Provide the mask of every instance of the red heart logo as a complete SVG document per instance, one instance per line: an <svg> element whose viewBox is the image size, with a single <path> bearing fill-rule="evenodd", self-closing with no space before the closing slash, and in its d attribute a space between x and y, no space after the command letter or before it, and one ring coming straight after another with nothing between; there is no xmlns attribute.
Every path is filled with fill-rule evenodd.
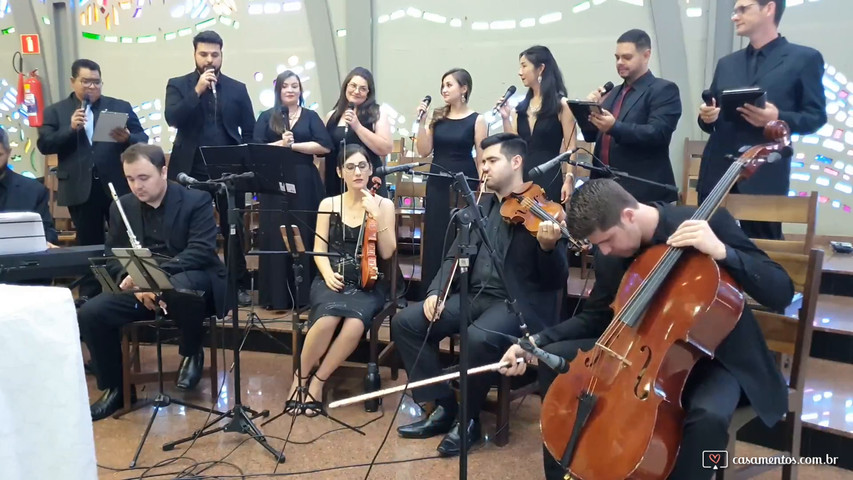
<svg viewBox="0 0 853 480"><path fill-rule="evenodd" d="M721 456L718 452L718 454L709 454L709 458L712 462L716 464L719 462Z"/></svg>

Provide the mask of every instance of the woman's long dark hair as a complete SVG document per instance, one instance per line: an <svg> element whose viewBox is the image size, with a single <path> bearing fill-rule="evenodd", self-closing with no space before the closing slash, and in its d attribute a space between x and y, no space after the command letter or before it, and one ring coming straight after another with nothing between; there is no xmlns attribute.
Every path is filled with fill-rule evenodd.
<svg viewBox="0 0 853 480"><path fill-rule="evenodd" d="M300 91L298 105L304 106L303 89L300 77L292 71L286 70L277 76L274 83L274 105L270 116L269 125L270 129L279 135L285 133L285 126L283 116L281 113L283 104L281 98L281 92L283 88L283 84L285 80L291 77L295 77L298 82Z"/></svg>
<svg viewBox="0 0 853 480"><path fill-rule="evenodd" d="M449 75L452 75L454 79L461 87L464 86L468 87L464 95L464 99L467 104L473 87L472 77L467 70L460 68L454 68L443 74L441 78L441 85L443 89L443 80ZM430 128L433 129L438 122L444 119L449 115L451 107L448 103L442 108L435 110L430 124Z"/></svg>
<svg viewBox="0 0 853 480"><path fill-rule="evenodd" d="M540 117L560 115L562 99L567 93L562 74L552 54L548 48L540 45L536 45L529 48L520 53L519 58L524 57L537 69L541 66L545 66L540 84L541 108L536 116ZM533 96L533 89L528 89L525 99L516 110L522 112L526 111Z"/></svg>
<svg viewBox="0 0 853 480"><path fill-rule="evenodd" d="M346 97L346 93L347 87L354 76L363 77L367 83L369 91L365 100L358 108L358 118L360 123L365 126L369 126L377 121L379 117L379 107L376 103L375 96L375 85L373 75L368 69L361 67L356 67L347 75L342 84L341 90L333 113L329 119L326 127L336 127L347 108L349 102Z"/></svg>

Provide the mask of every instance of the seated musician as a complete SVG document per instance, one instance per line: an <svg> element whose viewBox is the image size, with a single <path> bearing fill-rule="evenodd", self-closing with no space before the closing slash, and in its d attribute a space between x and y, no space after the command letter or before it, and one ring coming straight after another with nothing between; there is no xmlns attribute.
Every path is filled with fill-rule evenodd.
<svg viewBox="0 0 853 480"><path fill-rule="evenodd" d="M121 156L124 172L132 193L121 196L120 200L133 233L144 248L170 259L159 261L159 267L168 274L175 290L203 291L208 302L222 302L224 297L226 269L216 253L217 228L210 196L205 192L187 189L168 180L163 150L157 145L137 144L128 148ZM120 282L121 294L102 293L91 299L77 311L82 337L89 349L99 388L104 393L91 407L92 420L98 420L111 415L123 405L120 329L125 323L154 318L156 307L165 305L150 292L132 292L135 286L131 276L124 276ZM183 331L179 350L182 358L176 384L180 389L194 388L201 376L204 360L202 346L204 309L199 309L197 316L174 319ZM113 248L131 246L126 226L114 203L110 211L110 220L105 252L110 257ZM125 275L117 265L112 265L113 273ZM221 312L221 305L216 303L217 311Z"/></svg>
<svg viewBox="0 0 853 480"><path fill-rule="evenodd" d="M481 173L487 177L486 185L495 195L486 195L480 203L488 236L502 264L507 284L503 283L496 271L478 230L472 230L471 243L479 249L472 259L469 281L470 298L462 298L457 294L450 294L442 305L438 305L440 295L454 265L458 236L449 250L443 265L429 287L426 301L408 306L392 319L392 338L402 357L410 383L443 374L439 358L439 343L443 338L459 332L460 301L469 302L472 325L468 329L468 356L471 368L497 361L509 345L509 340L499 334L520 335L520 320L509 311L505 300L514 297L531 331L537 332L557 321L557 297L566 284L568 274L567 243L561 236L560 226L552 222L542 222L535 237L522 225L510 225L501 215L500 210L505 197L524 186L523 169L527 146L524 140L515 134L501 133L485 138L482 142ZM436 408L423 420L397 428L398 434L405 438L426 438L445 434L437 449L442 456L457 456L461 449L460 425L457 420L458 406L453 392L446 382L412 390L414 400L419 403L435 402ZM497 372L470 376L468 380L469 418L467 429L469 447L482 438L479 415L490 388L497 380ZM414 363L431 323L427 343Z"/></svg>
<svg viewBox="0 0 853 480"><path fill-rule="evenodd" d="M55 247L58 242L58 234L54 227L54 221L50 212L48 202L49 194L45 186L34 180L21 175L8 168L8 163L11 153L11 148L8 135L5 129L0 128L0 212L30 212L39 213L42 219L45 237L49 247Z"/></svg>
<svg viewBox="0 0 853 480"><path fill-rule="evenodd" d="M574 193L567 219L571 233L597 246L594 263L596 283L581 313L530 338L545 351L572 360L580 349L588 352L613 319L612 304L624 274L633 260L649 246L664 244L674 247L692 247L716 260L753 299L770 308L782 310L790 303L793 293L793 284L786 271L749 240L728 212L721 209L708 222L691 220L695 207L639 203L617 183L608 179L596 179L588 182ZM734 329L715 351L715 359L704 358L698 362L688 378L681 400L685 413L682 442L670 479L698 480L711 478L713 470L702 468L702 450L725 450L728 440L728 428L736 408L748 401L768 427L780 420L787 410L787 390L785 382L770 353L754 316L747 305ZM515 364L516 358L533 359L516 345L512 345L501 360L513 362L513 367L505 371L505 375L521 375L525 370L525 363ZM564 473L558 461L545 449L544 456L547 479L563 479ZM539 366L540 385L543 395L557 376L552 370Z"/></svg>
<svg viewBox="0 0 853 480"><path fill-rule="evenodd" d="M355 349L375 316L385 304L388 291L388 282L380 278L369 291L361 288L361 263L363 229L368 216L377 221L377 260L381 268L382 260L390 259L396 249L395 212L393 202L369 191L373 168L363 147L359 145L348 145L339 158L337 173L344 181L346 189L343 194L325 198L320 204L316 227L315 251L347 255L343 257L314 256L320 274L314 278L310 291L309 329L301 353L301 379L294 375L285 410L292 414L300 408L297 402L305 400L304 413L308 416L315 416L321 413L323 386L326 380ZM308 389L308 396L300 399L294 395L300 383ZM332 337L340 324L341 330L333 342ZM337 215L321 213L334 211ZM330 248L324 240L330 241ZM316 367L316 372L308 375Z"/></svg>

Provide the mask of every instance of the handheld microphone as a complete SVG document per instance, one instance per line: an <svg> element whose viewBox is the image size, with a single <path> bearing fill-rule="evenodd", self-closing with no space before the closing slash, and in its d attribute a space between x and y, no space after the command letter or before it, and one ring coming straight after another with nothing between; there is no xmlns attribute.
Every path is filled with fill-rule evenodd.
<svg viewBox="0 0 853 480"><path fill-rule="evenodd" d="M216 80L213 80L209 82L209 87L213 93L214 99L218 101L218 95L216 89ZM215 68L206 68L205 72L211 71L215 72Z"/></svg>
<svg viewBox="0 0 853 480"><path fill-rule="evenodd" d="M84 113L86 109L90 107L91 103L90 98L88 93L85 93L81 103L81 107L84 111Z"/></svg>
<svg viewBox="0 0 853 480"><path fill-rule="evenodd" d="M285 130L286 131L290 131L291 127L289 119L289 108L285 105L281 105L280 111L283 119Z"/></svg>
<svg viewBox="0 0 853 480"><path fill-rule="evenodd" d="M416 124L420 122L425 115L426 114L426 110L420 112L419 113L416 120ZM428 108L431 103L431 97L430 95L426 95L423 100L423 101Z"/></svg>
<svg viewBox="0 0 853 480"><path fill-rule="evenodd" d="M607 95L614 87L614 86L613 82L609 81L603 85L604 92L601 96Z"/></svg>
<svg viewBox="0 0 853 480"><path fill-rule="evenodd" d="M580 148L573 148L533 168L528 171L528 176L538 176L546 172L555 166L569 159L570 156L577 152Z"/></svg>
<svg viewBox="0 0 853 480"><path fill-rule="evenodd" d="M351 110L355 108L355 106L353 102L349 102L346 109ZM347 122L346 121L344 126L345 130L345 135L348 134L349 128L349 123Z"/></svg>
<svg viewBox="0 0 853 480"><path fill-rule="evenodd" d="M492 111L493 115L497 115L500 108L504 106L510 97L516 93L516 87L512 84L506 91L501 101L496 104Z"/></svg>
<svg viewBox="0 0 853 480"><path fill-rule="evenodd" d="M374 176L384 176L395 173L410 170L427 164L427 162L418 162L414 163L408 163L395 166L381 166L377 168L374 173Z"/></svg>
<svg viewBox="0 0 853 480"><path fill-rule="evenodd" d="M707 89L702 92L702 98L706 106L713 106L713 93L708 89Z"/></svg>

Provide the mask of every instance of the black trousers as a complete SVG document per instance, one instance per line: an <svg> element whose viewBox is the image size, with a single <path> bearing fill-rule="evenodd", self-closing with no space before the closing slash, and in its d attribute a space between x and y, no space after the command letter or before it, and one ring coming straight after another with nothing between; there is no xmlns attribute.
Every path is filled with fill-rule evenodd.
<svg viewBox="0 0 853 480"><path fill-rule="evenodd" d="M402 358L410 382L438 376L443 373L439 357L439 341L460 331L460 296L455 294L448 297L442 314L432 327L430 335L415 366L415 360L419 350L424 341L429 323L423 313L423 302L410 305L392 318L392 337ZM511 343L509 339L485 329L515 336L521 334L517 318L509 312L503 298L482 294L472 298L470 308L472 323L468 328L468 352L469 368L499 361ZM477 418L484 403L491 385L498 381L498 374L494 372L468 376L469 418ZM412 390L415 401L420 403L453 396L453 392L448 383L439 383Z"/></svg>
<svg viewBox="0 0 853 480"><path fill-rule="evenodd" d="M706 359L699 361L691 373L682 395L682 403L686 413L682 441L674 468L668 480L710 480L714 474L714 470L703 468L702 455L703 450L725 450L728 442L728 428L734 412L741 402L742 390L734 376L717 361ZM596 339L583 339L557 342L544 346L543 350L563 357L571 361L579 349L587 351L593 347ZM564 472L559 462L543 446L543 457L546 480L563 480ZM549 369L540 366L538 370L540 386L543 396L557 375Z"/></svg>
<svg viewBox="0 0 853 480"><path fill-rule="evenodd" d="M239 247L237 252L234 251L237 269L236 274L239 289L248 289L251 285L251 277L248 271L244 252L246 242L243 219L244 215L240 213L239 218L239 222L236 229L238 243ZM228 260L228 255L230 255L228 238L229 232L229 224L227 195L223 192L213 196L219 217L219 227L224 239L224 252L226 260L226 265L229 265ZM235 201L235 207L240 210L245 209L245 192L238 192Z"/></svg>
<svg viewBox="0 0 853 480"><path fill-rule="evenodd" d="M156 313L142 305L131 292L118 294L103 293L89 300L77 312L81 335L89 350L97 379L99 389L118 388L122 385L121 342L120 331L123 325L136 321L153 319ZM179 347L180 354L184 356L194 355L201 350L204 332L203 322L206 311L203 307L181 308L187 305L173 305L167 301L167 309L182 331L182 336ZM170 280L176 289L182 289L211 292L212 287L208 273L203 271L188 271L171 276Z"/></svg>
<svg viewBox="0 0 853 480"><path fill-rule="evenodd" d="M69 206L68 209L76 231L76 245L100 245L105 243L106 230L109 220L109 211L112 201L100 179L92 178L90 193L86 202L79 205ZM101 292L100 285L92 274L87 274L80 283L79 290L79 295L91 298Z"/></svg>

